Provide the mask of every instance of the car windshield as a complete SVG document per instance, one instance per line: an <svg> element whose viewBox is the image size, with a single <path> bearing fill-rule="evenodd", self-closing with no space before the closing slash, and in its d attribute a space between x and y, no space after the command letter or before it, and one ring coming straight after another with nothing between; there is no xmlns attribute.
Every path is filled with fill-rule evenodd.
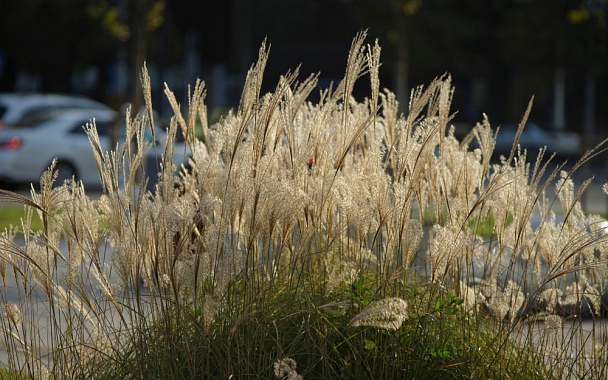
<svg viewBox="0 0 608 380"><path fill-rule="evenodd" d="M108 122L96 120L94 125L97 132L98 136L102 137L103 136L109 136L110 126ZM69 133L75 135L86 135L86 130L84 126L89 125L89 121L83 120L82 121L74 123L74 126L71 128Z"/></svg>
<svg viewBox="0 0 608 380"><path fill-rule="evenodd" d="M47 121L57 116L62 110L62 109L55 107L39 107L29 111L22 116L21 119L10 125L11 128L16 128L23 129L36 127L42 123Z"/></svg>

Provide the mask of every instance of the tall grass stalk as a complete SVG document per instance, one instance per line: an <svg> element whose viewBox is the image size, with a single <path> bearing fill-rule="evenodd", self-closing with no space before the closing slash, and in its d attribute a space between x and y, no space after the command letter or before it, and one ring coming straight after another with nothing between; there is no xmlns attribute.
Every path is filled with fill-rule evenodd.
<svg viewBox="0 0 608 380"><path fill-rule="evenodd" d="M101 147L93 121L87 128L104 191L100 199L90 199L79 182L56 183L53 167L42 177L39 192L32 191L31 199L0 190L0 199L26 204L27 211L19 228L0 234L0 297L5 308L0 323L5 351L3 366L26 376L61 378L506 378L576 378L588 374L604 376L605 341L596 334L591 352L564 334L564 318L583 314L599 327L604 310L607 240L600 218L585 215L578 202L589 181L576 190L571 173L603 149L603 144L587 154L567 172L540 153L532 164L515 144L508 158L493 159L495 132L486 116L462 142L455 138L450 107L454 89L447 75L413 91L405 113L392 92L379 89L380 47L364 45L366 34L361 32L353 41L343 80L334 88L321 89L317 103L306 100L318 87L318 74L301 80L298 68L280 78L274 92L260 94L269 50L264 42L247 76L239 107L212 126L207 125L204 82L198 81L191 93L186 116L167 85L165 92L174 110L154 192L146 192L146 155L150 149L143 136L153 114L147 70L141 71L148 114L127 115L127 144L107 153ZM176 133L183 133L191 157L188 167L176 167L172 160ZM356 99L352 92L356 81L367 74L371 79L370 99ZM544 312L546 329L538 332L537 314ZM34 213L42 220L42 230L31 230ZM193 137L198 121L203 125L203 141Z"/></svg>

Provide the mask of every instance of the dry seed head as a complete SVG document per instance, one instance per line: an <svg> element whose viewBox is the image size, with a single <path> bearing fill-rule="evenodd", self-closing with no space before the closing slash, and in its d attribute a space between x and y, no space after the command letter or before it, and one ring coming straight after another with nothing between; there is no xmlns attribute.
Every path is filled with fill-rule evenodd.
<svg viewBox="0 0 608 380"><path fill-rule="evenodd" d="M152 106L151 82L149 74L147 69L146 62L144 63L140 77L142 84L142 90L146 108L148 112L148 116L151 127L155 125L154 120L154 114ZM151 132L154 139L154 128L151 128Z"/></svg>
<svg viewBox="0 0 608 380"><path fill-rule="evenodd" d="M560 178L557 182L556 187L558 197L563 208L565 213L571 213L577 216L583 215L582 207L577 198L578 194L574 190L574 183L572 179L566 171L560 171ZM572 219L569 217L568 222Z"/></svg>
<svg viewBox="0 0 608 380"><path fill-rule="evenodd" d="M0 256L0 277L1 275L3 285L6 287L7 283L7 276L6 278L7 270L7 261L5 257L4 256ZM0 235L0 247L2 247L6 243L3 241L4 237L1 233Z"/></svg>
<svg viewBox="0 0 608 380"><path fill-rule="evenodd" d="M378 101L379 89L380 85L379 80L380 54L381 49L376 38L375 43L373 49L369 44L367 47L367 57L370 74L371 88L371 93L372 109L375 108Z"/></svg>
<svg viewBox="0 0 608 380"><path fill-rule="evenodd" d="M174 269L175 277L174 281L178 284L178 288L183 292L199 288L204 280L208 277L208 271L205 271L205 267L209 268L209 262L202 262L207 257L203 255L200 256L194 255L185 259L177 261Z"/></svg>
<svg viewBox="0 0 608 380"><path fill-rule="evenodd" d="M434 237L429 243L429 253L431 257L431 266L432 276L434 280L443 279L447 274L448 270L453 267L454 260L458 258L460 253L466 246L466 242L470 240L470 234L460 230L457 225L449 225L443 226L436 223L433 227Z"/></svg>
<svg viewBox="0 0 608 380"><path fill-rule="evenodd" d="M560 289L556 288L551 288L543 291L540 295L539 300L544 306L547 312L551 313L555 311L557 307L561 300L563 293Z"/></svg>
<svg viewBox="0 0 608 380"><path fill-rule="evenodd" d="M545 317L544 326L545 330L561 330L561 329L563 325L563 320L561 316L557 315L549 315Z"/></svg>
<svg viewBox="0 0 608 380"><path fill-rule="evenodd" d="M300 380L304 378L296 372L296 367L297 365L294 359L290 358L285 358L276 361L273 366L274 368L274 373L276 377L280 379L295 380Z"/></svg>
<svg viewBox="0 0 608 380"><path fill-rule="evenodd" d="M353 262L344 262L340 261L337 263L326 260L326 264L327 276L328 279L326 287L326 291L328 295L334 291L335 289L339 289L340 285L348 284L352 284L356 280L358 272L357 265Z"/></svg>
<svg viewBox="0 0 608 380"><path fill-rule="evenodd" d="M112 258L111 258L113 265L126 274L130 273L135 263L136 242L130 237L123 235L123 231L120 231L120 234L112 234L109 240L110 244L113 249Z"/></svg>
<svg viewBox="0 0 608 380"><path fill-rule="evenodd" d="M46 250L41 246L35 243L30 243L25 246L25 255L28 259L26 262L33 276L33 280L43 289L48 296L50 296L52 289L51 269L55 267L52 266Z"/></svg>
<svg viewBox="0 0 608 380"><path fill-rule="evenodd" d="M165 273L163 273L159 276L160 278L160 284L161 288L166 289L164 290L170 289L171 283L171 279L169 275Z"/></svg>
<svg viewBox="0 0 608 380"><path fill-rule="evenodd" d="M21 311L20 309L16 304L7 302L5 303L4 304L4 310L6 318L10 321L14 328L18 330L21 323L22 317Z"/></svg>
<svg viewBox="0 0 608 380"><path fill-rule="evenodd" d="M207 293L204 297L203 314L205 327L208 328L215 319L215 316L219 310L220 303L217 298Z"/></svg>
<svg viewBox="0 0 608 380"><path fill-rule="evenodd" d="M488 306L492 315L498 319L507 322L512 321L522 306L526 298L519 285L513 281L509 280L506 287L502 289L496 284L496 280L493 280L493 282L485 292L489 299Z"/></svg>
<svg viewBox="0 0 608 380"><path fill-rule="evenodd" d="M348 327L366 326L392 330L396 330L400 328L402 324L408 316L407 309L408 306L406 301L397 297L387 298L374 302L369 305L349 322Z"/></svg>

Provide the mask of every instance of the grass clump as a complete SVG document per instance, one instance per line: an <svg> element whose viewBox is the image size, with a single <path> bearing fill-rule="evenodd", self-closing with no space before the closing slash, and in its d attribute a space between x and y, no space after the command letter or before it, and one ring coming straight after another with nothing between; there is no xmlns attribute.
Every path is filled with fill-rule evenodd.
<svg viewBox="0 0 608 380"><path fill-rule="evenodd" d="M134 345L132 351L122 352L119 366L100 366L111 369L103 374L102 378L140 378L148 376L155 378L224 378L228 373L236 377L272 378L277 372L276 366L287 361L294 364L293 371L283 372L289 378L386 378L468 378L476 376L480 378L529 378L548 376L541 356L533 352L526 355L509 342L505 332L496 331L492 326L480 327L475 319L466 314L461 299L435 286L428 285L419 288L399 289L415 304L409 304L401 297L389 297L376 301L369 301L373 294L360 279L350 287L327 297L320 294L308 294L304 291L276 294L272 300L264 300L265 310L254 310L242 321L236 321L227 312L216 315L217 321L205 326L205 317L190 310L168 313L141 336L142 341ZM513 368L514 358L518 358L519 369ZM509 355L498 353L510 350ZM313 302L324 301L321 306Z"/></svg>
<svg viewBox="0 0 608 380"><path fill-rule="evenodd" d="M133 142L114 152L102 151L93 123L87 129L102 181L103 196L91 201L81 184L70 182L54 187L53 167L42 177L40 190L29 201L3 190L3 199L25 202L29 211L23 221L23 242L15 243L15 232L0 234L3 314L0 325L8 357L5 366L30 376L93 378L517 378L578 377L582 372L602 374L602 346L590 354L582 349L574 355L547 350L549 339L534 333L529 321L539 312L550 313L552 320L579 313L586 307L595 318L601 315L606 239L597 221L584 215L577 200L587 184L575 191L570 172L550 169L541 157L532 167L516 148L498 163L491 161L495 135L486 117L463 143L457 140L450 125L453 88L447 75L413 91L406 115L390 91L379 91L378 71L380 48L364 44L365 32L354 38L344 78L336 88L322 89L317 104L306 100L317 87L317 74L298 82L298 69L280 78L273 93L259 94L269 52L264 43L245 81L240 106L212 126L207 126L204 83L198 82L192 91L187 115L183 115L169 88L165 92L175 112L154 192L146 192L146 178L144 130L153 116L148 71L141 72L148 115L127 115L127 138ZM179 126L191 157L188 167L176 168L171 159ZM370 98L356 101L351 94L356 80L370 75ZM43 227L37 233L29 228L34 211L39 215ZM544 191L555 184L558 196L552 199ZM560 203L564 218L556 221L555 205ZM534 230L529 220L539 214L542 221ZM594 155L592 151L575 164L573 171ZM196 125L202 126L203 141L195 138ZM491 233L482 233L480 226L491 226ZM468 147L474 137L481 148Z"/></svg>

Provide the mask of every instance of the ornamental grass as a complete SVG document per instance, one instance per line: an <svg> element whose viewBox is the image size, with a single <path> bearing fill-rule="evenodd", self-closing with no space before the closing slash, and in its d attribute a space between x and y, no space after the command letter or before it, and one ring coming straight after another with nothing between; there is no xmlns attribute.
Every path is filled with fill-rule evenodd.
<svg viewBox="0 0 608 380"><path fill-rule="evenodd" d="M270 50L264 42L246 78L239 106L214 125L208 125L204 83L198 80L190 92L187 106L178 104L169 87L164 91L174 111L165 147L149 145L143 135L154 124L149 79L145 66L141 74L148 113L126 115L127 143L107 152L102 149L93 120L86 127L102 184L102 196L91 199L79 181L56 183L53 165L41 178L40 188L27 197L0 190L0 200L24 204L23 222L0 233L0 298L3 305L0 322L3 376L16 378L167 379L277 378L282 379L400 379L463 378L492 379L605 378L606 341L601 333L608 243L601 217L585 215L579 201L590 180L575 187L572 174L604 149L602 143L569 166L557 163L542 149L530 163L515 141L508 157L492 155L497 131L485 115L462 141L455 137L450 107L454 91L448 75L413 90L407 106L379 84L380 47L366 43L364 31L354 38L341 83L319 90L317 73L302 79L298 68L280 77L273 93L260 93ZM183 137L189 162L179 166L173 161L176 137ZM356 81L369 81L369 97L357 100L352 93ZM151 187L145 173L158 170L158 181ZM580 333L590 322L595 330L591 337ZM31 229L32 219L39 218L43 228ZM519 131L524 127L531 105L523 116ZM149 155L161 158L149 166ZM568 335L567 326L582 330Z"/></svg>

